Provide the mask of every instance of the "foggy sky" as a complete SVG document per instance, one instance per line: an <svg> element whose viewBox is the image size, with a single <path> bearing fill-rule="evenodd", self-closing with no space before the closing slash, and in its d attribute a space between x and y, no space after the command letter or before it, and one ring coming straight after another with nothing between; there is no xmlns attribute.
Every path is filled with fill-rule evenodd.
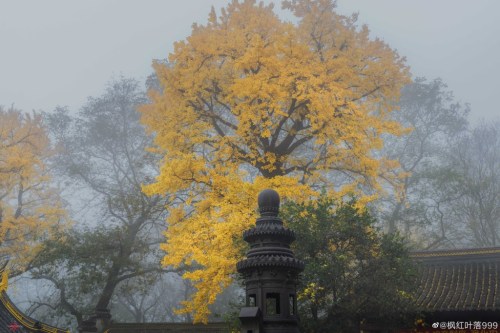
<svg viewBox="0 0 500 333"><path fill-rule="evenodd" d="M70 1L66 0L24 1L0 0L0 105L8 107L12 105L25 111L37 110L52 111L56 105L68 106L73 110L79 109L89 96L97 96L103 93L106 83L114 76L122 75L143 80L152 72L151 60L165 58L173 49L173 43L188 36L193 22L205 23L211 6L218 9L226 4L227 0L146 0L92 0ZM359 12L359 23L366 23L372 32L372 36L381 38L406 58L414 76L425 76L430 79L441 77L454 92L457 100L471 103L471 118L500 119L499 96L500 62L500 1L492 0L338 0L338 10L344 14Z"/></svg>

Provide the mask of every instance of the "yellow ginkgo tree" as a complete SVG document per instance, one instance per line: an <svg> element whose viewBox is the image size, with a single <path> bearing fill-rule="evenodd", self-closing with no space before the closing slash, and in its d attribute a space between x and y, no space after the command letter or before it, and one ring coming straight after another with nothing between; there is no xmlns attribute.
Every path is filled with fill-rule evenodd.
<svg viewBox="0 0 500 333"><path fill-rule="evenodd" d="M401 87L409 81L409 74L403 58L382 41L370 38L367 26L357 27L356 16L343 16L336 13L334 0L308 0L284 1L282 5L296 16L297 23L284 22L274 12L272 6L250 0L238 1L234 0L218 15L213 8L206 25L193 25L192 34L185 40L176 43L167 64L156 63L155 68L162 90L150 92L151 103L142 107L143 123L154 133L157 152L164 155L160 173L155 182L143 188L149 194L177 193L182 203L170 211L166 236L164 265L192 267L184 276L192 281L196 289L192 298L184 304L183 311L193 312L195 321L206 321L209 312L208 306L231 281L236 263L242 256L241 232L253 223L255 216L256 196L260 190L271 187L276 189L282 197L299 201L311 198L319 188L325 188L330 196L341 197L348 193L355 194L362 204L374 198L381 187L381 179L390 180L395 177L396 163L376 156L375 152L383 146L382 134L399 134L402 130L399 124L389 120L388 115L395 107Z"/></svg>
<svg viewBox="0 0 500 333"><path fill-rule="evenodd" d="M42 242L51 237L65 224L66 216L58 192L51 184L47 164L47 159L51 153L49 139L42 124L42 117L38 114L28 114L12 109L6 110L0 107L0 266L8 267L11 273L19 273L25 270L39 250Z"/></svg>

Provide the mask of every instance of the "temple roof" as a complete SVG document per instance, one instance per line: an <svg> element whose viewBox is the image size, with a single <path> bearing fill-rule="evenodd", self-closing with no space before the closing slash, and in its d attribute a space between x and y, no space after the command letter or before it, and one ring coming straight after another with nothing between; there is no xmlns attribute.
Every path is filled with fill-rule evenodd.
<svg viewBox="0 0 500 333"><path fill-rule="evenodd" d="M0 332L31 333L69 333L69 330L60 329L40 322L26 315L17 308L11 301L6 292L8 284L7 276L6 272L1 272L2 276L0 283Z"/></svg>
<svg viewBox="0 0 500 333"><path fill-rule="evenodd" d="M419 263L420 279L420 285L417 296L417 303L423 311L429 312L494 311L500 311L500 247L495 248L467 249L424 252L412 252L412 257Z"/></svg>

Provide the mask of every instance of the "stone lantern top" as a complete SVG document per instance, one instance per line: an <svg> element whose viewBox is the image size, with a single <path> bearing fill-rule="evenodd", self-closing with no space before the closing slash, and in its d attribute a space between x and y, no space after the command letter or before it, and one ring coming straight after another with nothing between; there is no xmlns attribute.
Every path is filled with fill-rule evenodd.
<svg viewBox="0 0 500 333"><path fill-rule="evenodd" d="M249 273L255 270L265 267L271 267L292 273L297 274L304 269L304 263L295 257L292 250L290 249L290 245L295 239L295 233L291 230L285 227L280 217L278 217L279 212L280 200L279 194L275 190L269 189L261 191L258 197L258 203L260 216L257 220L255 226L243 232L243 238L250 246L246 258L237 263L237 270L241 273Z"/></svg>
<svg viewBox="0 0 500 333"><path fill-rule="evenodd" d="M261 192L258 196L258 201L259 211L261 216L277 216L279 212L280 202L280 198L278 193L274 190L270 189L266 189Z"/></svg>

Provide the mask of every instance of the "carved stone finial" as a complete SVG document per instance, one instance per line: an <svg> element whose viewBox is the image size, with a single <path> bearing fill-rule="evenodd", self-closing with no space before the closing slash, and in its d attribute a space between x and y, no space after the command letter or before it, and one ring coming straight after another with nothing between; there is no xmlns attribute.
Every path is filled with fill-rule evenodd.
<svg viewBox="0 0 500 333"><path fill-rule="evenodd" d="M270 189L266 189L261 192L258 196L258 201L259 211L261 216L277 216L279 212L280 200L279 194L274 190Z"/></svg>

